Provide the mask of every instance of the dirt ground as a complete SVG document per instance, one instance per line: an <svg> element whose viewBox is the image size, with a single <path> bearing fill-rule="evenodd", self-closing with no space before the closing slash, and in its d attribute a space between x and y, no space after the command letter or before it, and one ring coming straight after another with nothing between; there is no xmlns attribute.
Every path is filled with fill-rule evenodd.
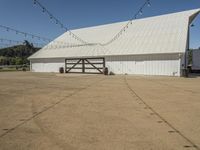
<svg viewBox="0 0 200 150"><path fill-rule="evenodd" d="M11 72L9 73L0 73L0 149L3 150L185 150L200 150L200 78L149 77L125 76L82 75L63 75L34 73L26 72Z"/></svg>

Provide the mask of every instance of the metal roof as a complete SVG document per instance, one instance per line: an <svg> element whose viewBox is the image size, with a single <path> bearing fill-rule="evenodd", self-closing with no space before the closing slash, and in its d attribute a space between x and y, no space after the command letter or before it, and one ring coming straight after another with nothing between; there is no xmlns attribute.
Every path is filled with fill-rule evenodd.
<svg viewBox="0 0 200 150"><path fill-rule="evenodd" d="M68 32L65 33L31 56L30 55L29 59L42 58L62 58L85 57L105 56L124 55L133 55L152 54L175 53L184 53L187 47L188 29L190 23L197 15L200 11L200 9L196 9L192 10L186 11L181 12L158 16L141 19L134 20L132 24L128 26L125 31L118 39L114 41L110 44L106 46L96 45L90 45L75 47L64 47L62 45L55 47L56 41L61 41L67 43L80 44L75 39L70 36ZM128 22L120 22L116 23L104 25L73 30L73 34L74 33L86 41L93 43L105 43L114 37Z"/></svg>

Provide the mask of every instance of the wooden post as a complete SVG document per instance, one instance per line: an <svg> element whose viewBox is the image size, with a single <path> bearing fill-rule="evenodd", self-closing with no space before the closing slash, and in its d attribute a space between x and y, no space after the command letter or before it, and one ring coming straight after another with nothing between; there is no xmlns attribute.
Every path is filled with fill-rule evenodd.
<svg viewBox="0 0 200 150"><path fill-rule="evenodd" d="M86 60L82 59L82 73L85 73L85 61Z"/></svg>

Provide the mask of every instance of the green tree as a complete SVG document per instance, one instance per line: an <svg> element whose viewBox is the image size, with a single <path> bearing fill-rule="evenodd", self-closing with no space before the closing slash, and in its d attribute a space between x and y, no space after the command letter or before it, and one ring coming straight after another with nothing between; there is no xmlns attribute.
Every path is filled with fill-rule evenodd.
<svg viewBox="0 0 200 150"><path fill-rule="evenodd" d="M16 58L15 59L15 65L22 65L23 63L23 62L22 58L18 57Z"/></svg>
<svg viewBox="0 0 200 150"><path fill-rule="evenodd" d="M35 48L32 43L31 43L26 40L24 41L24 45L18 45L11 47L0 49L0 59L1 57L0 64L3 65L20 65L29 63L28 59L27 58L34 53L40 49L41 48Z"/></svg>

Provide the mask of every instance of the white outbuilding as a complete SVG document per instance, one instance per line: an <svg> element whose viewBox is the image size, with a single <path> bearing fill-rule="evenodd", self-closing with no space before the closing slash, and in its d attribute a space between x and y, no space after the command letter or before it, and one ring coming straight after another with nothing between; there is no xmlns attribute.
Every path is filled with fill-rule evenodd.
<svg viewBox="0 0 200 150"><path fill-rule="evenodd" d="M63 67L66 73L70 73L74 72L79 73L102 73L102 68L107 67L109 71L115 74L125 74L150 75L181 76L181 70L187 67L187 60L186 53L189 48L189 27L192 22L199 13L200 9L195 9L181 12L135 20L133 21L127 26L123 28L128 22L122 22L85 28L74 30L72 32L79 37L92 44L87 44L85 45L81 43L72 36L70 32L65 33L53 41L31 56L29 58L32 72L58 72L60 67ZM119 32L115 39L111 40ZM110 41L110 43L106 42Z"/></svg>

